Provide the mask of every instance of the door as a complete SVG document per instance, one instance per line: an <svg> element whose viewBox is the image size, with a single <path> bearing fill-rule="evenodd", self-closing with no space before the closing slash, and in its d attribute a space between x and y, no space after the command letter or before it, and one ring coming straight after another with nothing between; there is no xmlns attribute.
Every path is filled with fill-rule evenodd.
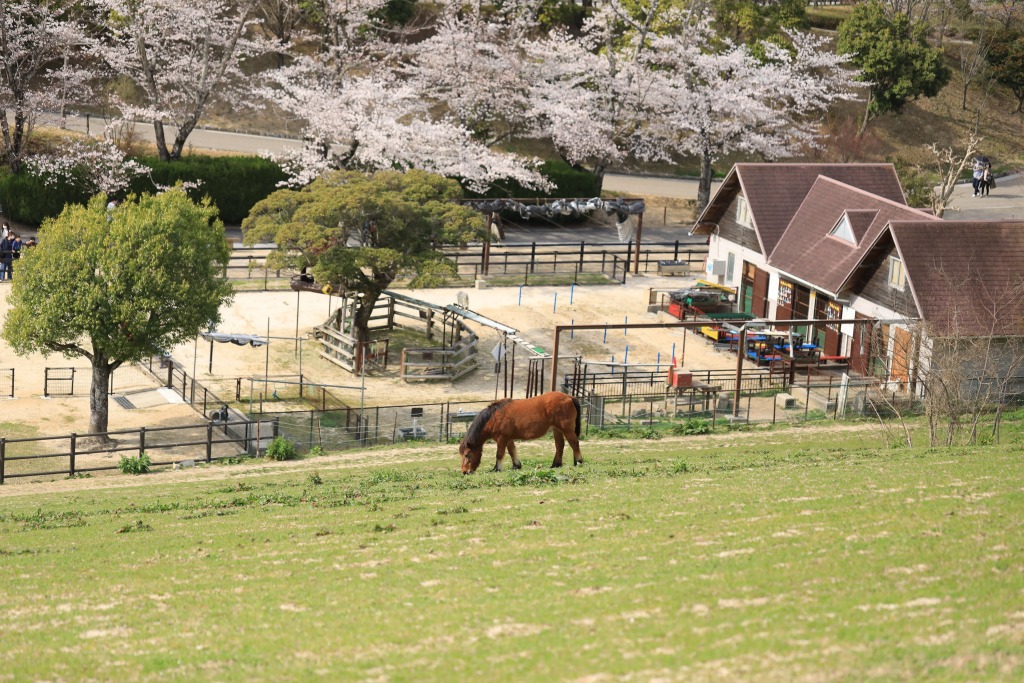
<svg viewBox="0 0 1024 683"><path fill-rule="evenodd" d="M871 342L873 325L866 323L859 323L854 325L850 354L850 371L863 375L867 375L869 370L869 363L871 352ZM854 317L858 320L869 320L870 318L857 312Z"/></svg>
<svg viewBox="0 0 1024 683"><path fill-rule="evenodd" d="M754 272L753 289L752 313L758 317L767 317L768 313L768 300L769 272L755 268Z"/></svg>
<svg viewBox="0 0 1024 683"><path fill-rule="evenodd" d="M912 340L912 335L908 330L898 327L895 328L893 352L892 375L892 379L898 381L905 383L909 382L909 376Z"/></svg>

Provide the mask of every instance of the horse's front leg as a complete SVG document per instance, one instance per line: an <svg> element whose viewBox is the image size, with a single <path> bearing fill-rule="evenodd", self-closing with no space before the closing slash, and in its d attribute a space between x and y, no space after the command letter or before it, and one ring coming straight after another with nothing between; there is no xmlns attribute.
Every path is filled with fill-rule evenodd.
<svg viewBox="0 0 1024 683"><path fill-rule="evenodd" d="M497 445L496 458L496 462L492 471L497 472L501 472L501 464L505 454L506 446L509 444L503 439L500 438L496 440ZM515 463L515 456L513 456L513 460Z"/></svg>
<svg viewBox="0 0 1024 683"><path fill-rule="evenodd" d="M551 467L554 468L562 467L562 459L565 441L564 437L561 431L556 428L553 431L556 450L554 460Z"/></svg>
<svg viewBox="0 0 1024 683"><path fill-rule="evenodd" d="M522 468L522 464L517 455L515 443L513 441L509 441L507 445L509 456L510 454L513 464L513 469L518 470Z"/></svg>

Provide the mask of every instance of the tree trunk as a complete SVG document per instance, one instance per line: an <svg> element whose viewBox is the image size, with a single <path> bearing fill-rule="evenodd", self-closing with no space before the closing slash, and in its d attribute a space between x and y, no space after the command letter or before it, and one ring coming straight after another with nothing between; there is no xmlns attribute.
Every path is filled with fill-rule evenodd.
<svg viewBox="0 0 1024 683"><path fill-rule="evenodd" d="M603 190L603 182L607 166L603 163L599 163L594 167L594 171L597 193L596 191L596 196L600 197Z"/></svg>
<svg viewBox="0 0 1024 683"><path fill-rule="evenodd" d="M162 121L157 119L153 121L155 137L155 143L157 148L159 159L162 161L170 161L170 155L167 146L164 129Z"/></svg>
<svg viewBox="0 0 1024 683"><path fill-rule="evenodd" d="M100 435L99 440L104 442L109 441L105 434L108 429L108 392L111 373L114 368L103 355L97 354L92 358L92 377L90 393L90 416L89 433Z"/></svg>
<svg viewBox="0 0 1024 683"><path fill-rule="evenodd" d="M964 82L962 96L962 111L966 111L967 109L968 88L969 88L970 81L965 79Z"/></svg>
<svg viewBox="0 0 1024 683"><path fill-rule="evenodd" d="M873 99L870 91L869 91L862 121L857 134L857 138L861 138L865 132L870 118L870 112Z"/></svg>
<svg viewBox="0 0 1024 683"><path fill-rule="evenodd" d="M696 207L698 216L710 202L710 195L713 176L713 171L712 162L709 154L705 152L701 157L701 167L698 186L697 203Z"/></svg>

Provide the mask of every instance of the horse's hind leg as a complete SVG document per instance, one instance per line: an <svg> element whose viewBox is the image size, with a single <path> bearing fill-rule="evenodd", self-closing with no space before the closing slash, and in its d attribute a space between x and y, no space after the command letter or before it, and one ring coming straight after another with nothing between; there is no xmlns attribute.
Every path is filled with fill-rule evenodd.
<svg viewBox="0 0 1024 683"><path fill-rule="evenodd" d="M511 457L513 464L513 469L517 470L522 468L522 464L517 455L515 443L513 441L509 441L507 446L508 452Z"/></svg>
<svg viewBox="0 0 1024 683"><path fill-rule="evenodd" d="M558 428L554 428L553 432L556 449L554 460L551 467L554 468L562 467L562 458L564 449L565 439L562 432Z"/></svg>
<svg viewBox="0 0 1024 683"><path fill-rule="evenodd" d="M578 438L574 431L570 431L565 433L573 452L574 462L574 466L582 465L584 461L581 452Z"/></svg>
<svg viewBox="0 0 1024 683"><path fill-rule="evenodd" d="M499 472L501 471L501 464L505 454L506 446L506 442L501 439L497 440L496 462L492 471ZM515 463L515 456L513 456L513 460Z"/></svg>

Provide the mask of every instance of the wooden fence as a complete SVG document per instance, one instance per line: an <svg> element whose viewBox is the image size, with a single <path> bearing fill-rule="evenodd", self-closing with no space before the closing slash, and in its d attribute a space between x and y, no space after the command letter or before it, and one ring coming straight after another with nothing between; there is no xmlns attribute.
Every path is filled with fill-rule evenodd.
<svg viewBox="0 0 1024 683"><path fill-rule="evenodd" d="M610 242L591 243L581 241L569 243L539 243L501 245L475 244L459 248L446 246L441 250L454 262L460 276L476 278L487 276L525 276L527 285L529 276L545 274L561 274L602 273L617 281L623 278L623 272L632 270L635 256L635 246L633 240L626 243ZM659 272L665 274L701 273L707 254L707 246L677 242L642 242L640 249L639 268L642 273ZM666 272L667 264L672 264L670 272Z"/></svg>
<svg viewBox="0 0 1024 683"><path fill-rule="evenodd" d="M63 475L70 477L89 472L118 469L118 461L111 460L120 454L149 455L152 466L169 465L185 459L209 462L265 449L270 440L278 434L275 421L244 420L231 422L124 430L96 433L20 438L0 438L0 485L8 478ZM154 451L177 457L152 457Z"/></svg>

